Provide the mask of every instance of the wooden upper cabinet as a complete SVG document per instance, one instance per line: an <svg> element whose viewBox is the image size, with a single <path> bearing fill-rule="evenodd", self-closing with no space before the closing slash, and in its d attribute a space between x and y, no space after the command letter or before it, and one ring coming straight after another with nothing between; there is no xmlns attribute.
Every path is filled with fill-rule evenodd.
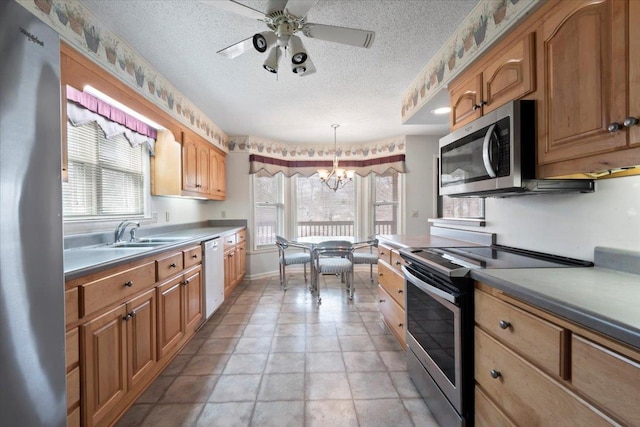
<svg viewBox="0 0 640 427"><path fill-rule="evenodd" d="M474 120L504 104L512 100L519 99L535 90L535 34L531 32L514 40L513 37L506 39L491 50L491 54L478 65L473 67L450 85L451 118L450 127L454 130Z"/></svg>
<svg viewBox="0 0 640 427"><path fill-rule="evenodd" d="M207 142L201 141L198 145L197 168L197 182L196 186L198 190L198 192L207 194L209 193L210 171L210 144Z"/></svg>
<svg viewBox="0 0 640 427"><path fill-rule="evenodd" d="M226 199L226 158L224 154L213 148L210 150L209 163L210 172L209 177L209 193L211 199L222 200Z"/></svg>
<svg viewBox="0 0 640 427"><path fill-rule="evenodd" d="M183 171L183 189L186 191L198 192L198 161L199 149L197 141L194 139L185 135L182 148L183 154L182 153Z"/></svg>
<svg viewBox="0 0 640 427"><path fill-rule="evenodd" d="M504 49L499 49L503 52L482 71L483 90L482 95L482 114L486 114L509 101L523 97L535 89L535 33L530 33Z"/></svg>
<svg viewBox="0 0 640 427"><path fill-rule="evenodd" d="M640 2L636 1L630 1L629 6L629 37L630 45L628 50L629 54L629 116L640 120L640 25ZM629 146L636 147L640 145L640 123L638 123L628 129L629 133Z"/></svg>
<svg viewBox="0 0 640 427"><path fill-rule="evenodd" d="M637 1L601 0L582 0L568 2L558 2L547 16L538 32L537 49L540 55L539 72L544 91L539 99L538 174L542 178L575 173L585 173L640 164L640 150L633 153L618 153L611 156L601 154L611 153L628 148L630 132L622 125L618 130L611 128L623 123L627 115L627 107L631 94L636 97L630 101L638 108L638 72L630 76L630 88L626 77L631 55L637 68L637 40L631 40L632 46L628 46L629 24L628 6L636 11L634 33L638 32ZM568 161L548 168L543 165L561 161ZM633 132L637 140L637 125Z"/></svg>
<svg viewBox="0 0 640 427"><path fill-rule="evenodd" d="M450 129L454 130L482 116L482 110L480 106L482 94L482 76L474 74L468 78L451 84L449 89L450 95L451 110L450 117Z"/></svg>

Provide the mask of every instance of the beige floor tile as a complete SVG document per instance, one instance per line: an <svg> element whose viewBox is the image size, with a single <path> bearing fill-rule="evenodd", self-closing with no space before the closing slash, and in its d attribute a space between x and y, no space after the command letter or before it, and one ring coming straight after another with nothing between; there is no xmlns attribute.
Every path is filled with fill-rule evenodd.
<svg viewBox="0 0 640 427"><path fill-rule="evenodd" d="M311 427L333 427L337 426L344 427L357 427L358 423L354 406L353 401L349 400L323 400L319 401L307 401L305 411L306 426Z"/></svg>
<svg viewBox="0 0 640 427"><path fill-rule="evenodd" d="M153 407L142 423L140 427L186 427L194 425L203 407L203 404L161 404Z"/></svg>
<svg viewBox="0 0 640 427"><path fill-rule="evenodd" d="M188 403L205 402L208 398L218 378L217 375L184 376L182 375L175 378L162 397L161 402L166 403Z"/></svg>
<svg viewBox="0 0 640 427"><path fill-rule="evenodd" d="M373 400L354 400L356 412L361 426L379 426L410 427L414 425L407 411L399 399L375 399ZM416 424L422 427L422 425Z"/></svg>
<svg viewBox="0 0 640 427"><path fill-rule="evenodd" d="M154 403L159 401L171 384L176 377L170 376L158 376L151 384L142 394L136 401L136 403Z"/></svg>
<svg viewBox="0 0 640 427"><path fill-rule="evenodd" d="M144 419L154 406L151 404L140 404L136 403L121 417L115 425L115 427L137 427L141 425Z"/></svg>
<svg viewBox="0 0 640 427"><path fill-rule="evenodd" d="M403 399L402 401L405 407L409 413L411 418L416 426L433 427L439 427L439 425L433 417L424 400L420 398L416 398L414 399Z"/></svg>
<svg viewBox="0 0 640 427"><path fill-rule="evenodd" d="M198 354L193 356L192 358L182 371L181 375L206 375L221 374L230 356L229 354L211 355L202 355Z"/></svg>
<svg viewBox="0 0 640 427"><path fill-rule="evenodd" d="M303 425L304 409L304 401L286 401L284 402L257 402L255 406L254 413L251 426L262 427L299 427Z"/></svg>
<svg viewBox="0 0 640 427"><path fill-rule="evenodd" d="M306 399L311 400L324 400L347 399L351 399L352 396L346 374L344 373L307 373L305 386L306 388Z"/></svg>
<svg viewBox="0 0 640 427"><path fill-rule="evenodd" d="M374 344L369 335L346 335L342 336L339 336L339 340L342 351L370 351L375 350Z"/></svg>
<svg viewBox="0 0 640 427"><path fill-rule="evenodd" d="M271 337L274 333L275 329L275 325L271 324L249 324L244 329L242 337L249 337L258 338Z"/></svg>
<svg viewBox="0 0 640 427"><path fill-rule="evenodd" d="M348 372L347 374L352 393L354 399L370 399L393 398L398 397L398 394L387 372Z"/></svg>
<svg viewBox="0 0 640 427"><path fill-rule="evenodd" d="M339 342L337 336L317 336L315 337L309 337L306 343L306 352L321 352L340 351Z"/></svg>
<svg viewBox="0 0 640 427"><path fill-rule="evenodd" d="M305 353L300 352L296 353L272 353L269 355L264 373L288 373L305 372Z"/></svg>
<svg viewBox="0 0 640 427"><path fill-rule="evenodd" d="M236 375L222 375L218 380L208 400L212 402L250 401L255 401L260 384L261 378L261 374L240 374Z"/></svg>
<svg viewBox="0 0 640 427"><path fill-rule="evenodd" d="M262 354L235 354L231 355L223 372L223 374L262 374L268 355L269 354L264 353Z"/></svg>
<svg viewBox="0 0 640 427"><path fill-rule="evenodd" d="M307 341L305 336L277 336L272 339L271 352L274 353L279 353L286 352L284 353L297 352L305 352L306 342Z"/></svg>
<svg viewBox="0 0 640 427"><path fill-rule="evenodd" d="M384 363L376 351L365 351L361 352L343 352L343 357L345 362L346 368L348 372L365 372L386 371Z"/></svg>
<svg viewBox="0 0 640 427"><path fill-rule="evenodd" d="M234 354L245 353L268 353L271 345L271 338L269 337L256 338L250 337L241 337L235 347Z"/></svg>
<svg viewBox="0 0 640 427"><path fill-rule="evenodd" d="M413 383L407 371L399 371L397 372L390 372L390 376L395 387L400 397L407 398L419 398L420 396L419 392Z"/></svg>
<svg viewBox="0 0 640 427"><path fill-rule="evenodd" d="M258 396L258 400L263 401L299 400L304 396L304 373L278 373L276 374L265 374L263 376Z"/></svg>
<svg viewBox="0 0 640 427"><path fill-rule="evenodd" d="M249 426L255 402L226 402L224 403L206 403L196 425L197 427L244 427Z"/></svg>
<svg viewBox="0 0 640 427"><path fill-rule="evenodd" d="M320 352L316 353L306 353L306 372L345 372L345 367L343 359L342 352Z"/></svg>
<svg viewBox="0 0 640 427"><path fill-rule="evenodd" d="M197 354L229 354L233 353L234 348L238 341L238 338L210 338L205 340L199 349Z"/></svg>

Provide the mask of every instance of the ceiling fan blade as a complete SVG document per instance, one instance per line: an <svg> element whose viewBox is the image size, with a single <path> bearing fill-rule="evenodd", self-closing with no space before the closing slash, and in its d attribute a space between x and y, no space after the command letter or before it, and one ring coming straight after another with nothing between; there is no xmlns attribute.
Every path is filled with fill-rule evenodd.
<svg viewBox="0 0 640 427"><path fill-rule="evenodd" d="M308 13L315 5L319 0L289 0L285 7L289 14L294 16L300 19L304 18Z"/></svg>
<svg viewBox="0 0 640 427"><path fill-rule="evenodd" d="M265 13L267 16L274 12L281 11L285 10L284 9L287 4L287 0L269 0L267 4L267 9Z"/></svg>
<svg viewBox="0 0 640 427"><path fill-rule="evenodd" d="M202 3L214 6L214 7L253 19L262 21L265 17L264 13L244 5L234 0L223 1L217 0L200 0Z"/></svg>
<svg viewBox="0 0 640 427"><path fill-rule="evenodd" d="M354 29L350 28L333 26L311 23L307 23L302 27L302 31L305 36L322 40L339 43L351 45L359 47L369 48L373 44L375 36L375 32L367 30Z"/></svg>
<svg viewBox="0 0 640 427"><path fill-rule="evenodd" d="M254 50L253 45L253 36L248 38L218 51L217 53L228 58L232 59L244 53L249 50Z"/></svg>
<svg viewBox="0 0 640 427"><path fill-rule="evenodd" d="M306 63L305 61L306 71L299 76L303 77L308 75L313 74L316 72L316 69L313 63L310 58L307 58Z"/></svg>

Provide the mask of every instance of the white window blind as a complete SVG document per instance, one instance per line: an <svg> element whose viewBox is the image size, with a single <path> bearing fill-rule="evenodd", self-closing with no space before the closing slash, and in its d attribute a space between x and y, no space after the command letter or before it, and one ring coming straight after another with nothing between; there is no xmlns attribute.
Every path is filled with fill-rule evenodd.
<svg viewBox="0 0 640 427"><path fill-rule="evenodd" d="M373 203L374 227L374 234L397 234L398 230L399 190L399 175L396 171L385 175L374 175L372 182L374 198Z"/></svg>
<svg viewBox="0 0 640 427"><path fill-rule="evenodd" d="M296 176L297 236L301 237L313 235L326 236L355 236L354 226L355 220L355 182L348 183L342 188L336 191L330 189L320 181L317 173L309 177Z"/></svg>
<svg viewBox="0 0 640 427"><path fill-rule="evenodd" d="M275 242L276 235L282 235L284 202L283 204L283 181L282 174L278 174L273 176L260 176L253 174L253 180L254 192L255 214L254 218L255 224L255 247L273 245Z"/></svg>
<svg viewBox="0 0 640 427"><path fill-rule="evenodd" d="M68 182L63 184L63 209L65 219L84 218L106 218L122 216L144 216L144 166L145 154L143 145L132 148L123 134L106 140L103 132L94 121L81 126L77 127L71 125L67 126Z"/></svg>

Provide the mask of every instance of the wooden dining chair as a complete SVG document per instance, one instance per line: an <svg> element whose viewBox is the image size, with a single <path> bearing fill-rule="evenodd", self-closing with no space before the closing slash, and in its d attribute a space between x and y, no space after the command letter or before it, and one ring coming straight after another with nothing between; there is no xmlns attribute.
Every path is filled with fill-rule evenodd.
<svg viewBox="0 0 640 427"><path fill-rule="evenodd" d="M319 274L341 274L345 279L349 295L349 299L353 299L354 288L353 281L353 252L351 242L343 240L330 240L316 244L312 252L313 264L313 270L312 289L317 293L317 300L320 305L321 301L319 278Z"/></svg>
<svg viewBox="0 0 640 427"><path fill-rule="evenodd" d="M354 253L353 254L353 260L354 264L368 264L370 268L370 279L372 283L374 281L373 270L373 265L376 264L377 266L378 259L378 255L376 250L374 253L374 248L377 248L378 244L378 240L374 238L366 241L355 243L353 246ZM357 251L359 250L368 248L369 252Z"/></svg>
<svg viewBox="0 0 640 427"><path fill-rule="evenodd" d="M276 236L276 243L279 253L279 263L280 283L281 287L285 292L287 288L286 265L303 264L305 282L307 282L307 272L306 265L311 263L311 249L307 246L291 242L280 236ZM293 248L302 249L302 251L288 251L289 248Z"/></svg>

